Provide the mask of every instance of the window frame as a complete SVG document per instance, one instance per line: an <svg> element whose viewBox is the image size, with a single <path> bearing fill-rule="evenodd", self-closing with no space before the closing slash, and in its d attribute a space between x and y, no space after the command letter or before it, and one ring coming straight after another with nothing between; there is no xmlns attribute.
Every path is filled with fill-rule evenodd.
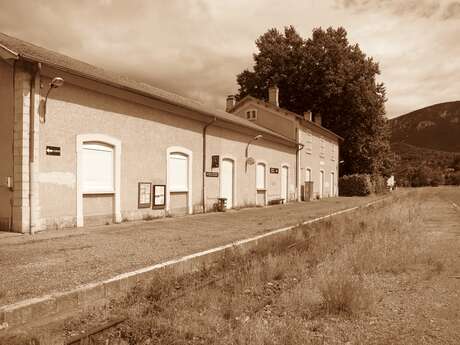
<svg viewBox="0 0 460 345"><path fill-rule="evenodd" d="M266 191L267 189L267 164L264 162L257 162L256 165L256 190L259 191ZM259 166L263 166L264 170L263 177L263 188L259 188Z"/></svg>
<svg viewBox="0 0 460 345"><path fill-rule="evenodd" d="M307 138L306 143L306 148L305 152L308 154L312 154L313 150L313 136L312 132L307 130L306 133Z"/></svg>
<svg viewBox="0 0 460 345"><path fill-rule="evenodd" d="M76 154L77 158L76 171L76 224L78 228L84 225L83 206L83 195L88 194L83 191L82 185L83 165L82 148L84 143L93 142L98 142L107 145L112 146L114 151L114 190L112 194L114 195L114 219L116 223L120 223L122 221L121 212L121 168L122 144L120 140L105 134L97 133L91 133L87 134L80 134L76 136Z"/></svg>
<svg viewBox="0 0 460 345"><path fill-rule="evenodd" d="M186 154L182 152L170 152L168 156L168 160L169 182L169 191L173 193L188 193L190 188L189 185L189 173L190 157ZM185 174L185 183L186 184L178 186L173 186L172 179L171 171L173 170L171 165L172 159L179 160L184 160L186 161L186 165L185 170L183 173ZM175 157L177 158L172 158Z"/></svg>
<svg viewBox="0 0 460 345"><path fill-rule="evenodd" d="M245 111L246 115L246 119L250 121L256 121L257 119L257 109L249 109Z"/></svg>
<svg viewBox="0 0 460 345"><path fill-rule="evenodd" d="M187 193L187 202L188 214L192 214L193 212L192 198L193 190L193 152L185 147L179 146L171 146L166 149L166 162L165 166L166 184L166 204L165 208L166 212L170 212L170 207L171 193L176 193L170 189L170 174L169 157L171 153L180 153L188 156L188 191L182 193Z"/></svg>
<svg viewBox="0 0 460 345"><path fill-rule="evenodd" d="M326 145L325 144L326 142L324 138L322 136L320 139L320 152L319 154L320 158L325 158L325 150L326 152L325 147Z"/></svg>
<svg viewBox="0 0 460 345"><path fill-rule="evenodd" d="M81 186L83 194L115 194L115 149L112 145L102 142L92 142L88 141L83 143L81 149L82 158L82 167ZM86 166L85 157L86 157L85 153L90 150L95 151L110 152L111 154L112 165L111 170L111 183L109 189L103 185L91 187L85 180L85 172Z"/></svg>

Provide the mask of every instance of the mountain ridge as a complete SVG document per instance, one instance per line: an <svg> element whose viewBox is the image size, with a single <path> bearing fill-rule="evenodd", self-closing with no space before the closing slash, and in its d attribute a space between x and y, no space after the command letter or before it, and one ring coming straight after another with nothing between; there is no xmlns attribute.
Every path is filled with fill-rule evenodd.
<svg viewBox="0 0 460 345"><path fill-rule="evenodd" d="M391 131L391 143L403 143L418 147L434 150L449 152L460 152L460 101L439 103L410 112L389 120Z"/></svg>

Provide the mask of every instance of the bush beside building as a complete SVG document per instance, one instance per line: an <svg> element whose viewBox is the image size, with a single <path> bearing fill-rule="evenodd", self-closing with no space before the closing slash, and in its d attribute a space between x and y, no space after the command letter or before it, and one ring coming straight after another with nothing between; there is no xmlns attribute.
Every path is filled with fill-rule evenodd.
<svg viewBox="0 0 460 345"><path fill-rule="evenodd" d="M339 191L341 196L366 196L372 193L380 194L387 193L389 189L387 185L387 179L380 175L356 174L351 175L345 175L339 179Z"/></svg>
<svg viewBox="0 0 460 345"><path fill-rule="evenodd" d="M365 196L371 194L373 191L373 187L370 175L366 174L354 174L352 175L345 175L339 179L339 192L341 196Z"/></svg>

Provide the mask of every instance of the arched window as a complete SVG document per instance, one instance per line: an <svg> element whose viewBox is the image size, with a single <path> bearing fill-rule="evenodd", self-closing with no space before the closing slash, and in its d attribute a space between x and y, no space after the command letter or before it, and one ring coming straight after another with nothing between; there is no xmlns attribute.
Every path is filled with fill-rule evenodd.
<svg viewBox="0 0 460 345"><path fill-rule="evenodd" d="M76 170L77 179L76 210L77 226L84 226L83 205L83 194L113 194L114 206L114 216L115 222L121 222L121 150L122 148L121 141L117 139L104 134L92 133L94 134L83 134L77 135L76 141L77 161Z"/></svg>
<svg viewBox="0 0 460 345"><path fill-rule="evenodd" d="M310 182L311 180L311 170L310 168L306 168L305 173L305 182Z"/></svg>
<svg viewBox="0 0 460 345"><path fill-rule="evenodd" d="M265 190L266 188L266 168L264 163L258 163L256 167L256 188L259 190Z"/></svg>
<svg viewBox="0 0 460 345"><path fill-rule="evenodd" d="M174 211L174 210L187 208L187 213L191 214L193 212L192 203L192 193L193 189L192 184L192 173L193 153L191 150L178 146L172 146L166 149L167 170L166 168L166 212ZM186 204L182 204L184 200L180 198L175 200L170 196L178 194L186 194ZM177 204L178 201L181 205Z"/></svg>
<svg viewBox="0 0 460 345"><path fill-rule="evenodd" d="M82 189L83 193L114 193L114 150L113 146L96 142L85 142L82 146Z"/></svg>
<svg viewBox="0 0 460 345"><path fill-rule="evenodd" d="M174 152L169 154L169 188L170 192L186 192L189 190L188 175L189 167L188 156L185 154L177 152Z"/></svg>

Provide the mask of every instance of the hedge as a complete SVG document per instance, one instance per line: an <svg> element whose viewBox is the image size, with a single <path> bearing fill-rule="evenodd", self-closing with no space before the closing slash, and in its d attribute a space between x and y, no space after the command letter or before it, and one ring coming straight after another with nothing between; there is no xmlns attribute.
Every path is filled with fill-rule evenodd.
<svg viewBox="0 0 460 345"><path fill-rule="evenodd" d="M370 175L366 174L354 174L352 175L348 175L342 176L339 180L339 192L341 196L365 196L371 194L374 190Z"/></svg>

